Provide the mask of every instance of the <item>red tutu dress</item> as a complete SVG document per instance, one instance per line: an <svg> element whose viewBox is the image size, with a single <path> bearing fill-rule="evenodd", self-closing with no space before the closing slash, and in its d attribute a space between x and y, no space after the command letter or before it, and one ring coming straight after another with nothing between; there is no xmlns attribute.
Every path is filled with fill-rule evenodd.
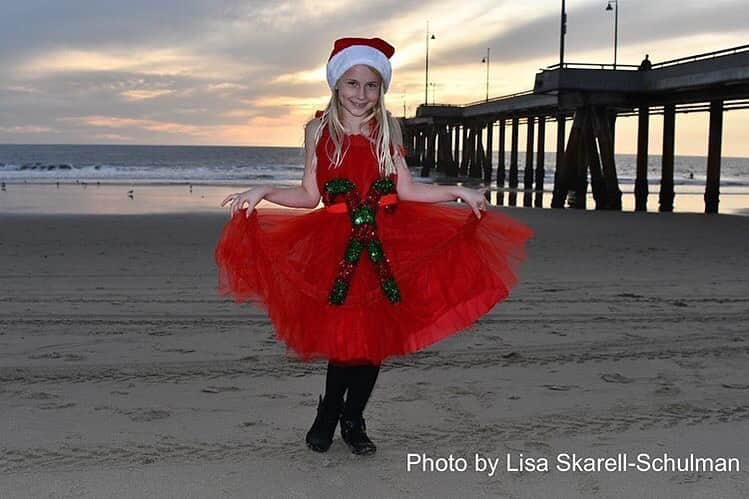
<svg viewBox="0 0 749 499"><path fill-rule="evenodd" d="M533 235L530 228L490 208L478 219L469 206L397 200L397 176L381 177L370 141L364 135L348 135L343 149L347 151L341 166L332 170L325 149L329 140L325 129L317 147L317 183L325 206L315 209L256 208L247 219L246 209L238 210L222 229L214 255L218 271L218 293L233 296L235 303L248 302L266 311L273 323L277 337L302 359L324 358L340 363L380 363L387 358L416 352L471 325L504 298L518 281L513 269L525 258L524 242Z"/></svg>

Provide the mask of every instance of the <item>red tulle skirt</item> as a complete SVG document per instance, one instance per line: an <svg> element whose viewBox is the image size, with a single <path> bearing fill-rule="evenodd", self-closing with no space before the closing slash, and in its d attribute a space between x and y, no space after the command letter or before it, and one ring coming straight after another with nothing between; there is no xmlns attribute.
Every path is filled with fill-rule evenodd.
<svg viewBox="0 0 749 499"><path fill-rule="evenodd" d="M255 209L247 219L245 209L238 211L223 227L214 255L218 270L218 293L232 296L235 302L248 302L266 311L279 338L302 360L322 358L341 363L380 363L388 357L405 355L422 349L469 326L509 295L510 290L517 282L515 268L525 257L524 243L533 235L531 229L494 209L485 210L478 220L469 206L400 201L391 212L380 207L376 214L377 233L400 294L400 302L391 303L382 289L375 267L364 251L359 258L344 302L340 305L330 304L328 300L352 232L352 224L347 212L332 213L324 208L309 210L274 208Z"/></svg>

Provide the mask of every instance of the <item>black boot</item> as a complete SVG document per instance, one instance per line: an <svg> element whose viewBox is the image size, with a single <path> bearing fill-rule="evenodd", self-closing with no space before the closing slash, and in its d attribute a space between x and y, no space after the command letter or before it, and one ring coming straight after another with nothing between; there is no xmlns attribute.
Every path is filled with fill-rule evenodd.
<svg viewBox="0 0 749 499"><path fill-rule="evenodd" d="M366 425L363 416L364 409L374 387L379 371L379 365L365 365L353 367L348 387L348 393L341 417L341 436L352 452L358 455L366 455L373 454L376 450L376 446L369 438L366 432Z"/></svg>
<svg viewBox="0 0 749 499"><path fill-rule="evenodd" d="M340 404L336 404L320 396L317 411L317 415L311 428L306 435L306 442L308 447L313 450L319 452L326 452L331 446L336 427L339 421L340 409Z"/></svg>
<svg viewBox="0 0 749 499"><path fill-rule="evenodd" d="M363 417L352 419L344 419L341 417L341 436L353 453L359 455L368 455L376 452L376 445L371 441L366 433L366 428L365 421Z"/></svg>
<svg viewBox="0 0 749 499"><path fill-rule="evenodd" d="M349 367L329 361L327 367L325 391L325 397L320 397L316 417L314 422L306 437L307 446L318 452L325 452L330 448L343 404L343 399L347 386L349 374Z"/></svg>

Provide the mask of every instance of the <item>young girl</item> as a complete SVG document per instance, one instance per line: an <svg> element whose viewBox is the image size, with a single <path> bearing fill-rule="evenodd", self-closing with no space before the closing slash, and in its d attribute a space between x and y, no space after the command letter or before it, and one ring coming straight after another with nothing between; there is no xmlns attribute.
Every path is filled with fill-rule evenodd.
<svg viewBox="0 0 749 499"><path fill-rule="evenodd" d="M381 39L345 38L336 41L327 64L327 81L332 94L326 109L305 126L305 167L301 186L283 189L264 186L229 195L220 205L230 203L230 219L222 230L214 255L219 272L219 292L231 295L237 303L248 300L269 314L277 336L302 360L328 359L324 397L319 398L316 418L305 439L310 449L327 452L339 421L343 440L355 454L371 454L377 449L367 435L363 413L384 359L416 352L470 325L506 297L517 280L512 268L525 258L524 243L533 234L529 228L496 211L487 211L485 189L476 190L453 186L432 186L413 182L406 163L399 124L386 110L384 97L390 84L393 47ZM253 209L262 199L304 211L275 208ZM460 198L469 206L435 204ZM324 206L315 210L321 198Z"/></svg>

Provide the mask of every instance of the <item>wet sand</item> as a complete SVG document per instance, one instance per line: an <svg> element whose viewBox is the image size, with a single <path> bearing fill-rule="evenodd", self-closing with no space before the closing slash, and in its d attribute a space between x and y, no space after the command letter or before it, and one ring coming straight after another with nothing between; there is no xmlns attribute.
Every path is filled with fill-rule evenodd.
<svg viewBox="0 0 749 499"><path fill-rule="evenodd" d="M77 183L15 183L7 184L5 190L0 190L0 213L17 214L57 214L80 215L105 214L109 215L132 214L181 214L192 212L222 214L225 210L218 205L228 194L248 189L249 185L194 183L177 184L105 182L100 184L90 181ZM749 195L742 186L721 186L719 214L749 215ZM674 202L674 213L704 213L704 188L697 186L679 186ZM510 203L511 192L499 193L494 185L490 190L491 205L508 207L523 206L524 196L522 190L517 193L514 205ZM648 212L657 212L659 208L659 196L657 186L651 186L647 204ZM624 191L622 198L623 212L634 212L634 193ZM463 185L477 189L483 185L479 179L463 178ZM543 206L548 209L554 194L548 188L543 194ZM595 210L595 205L592 194L588 193L586 204L587 210ZM299 181L286 184L279 181L271 183L278 187L297 186ZM277 207L279 206L263 200L259 206ZM416 181L431 183L426 179L415 176ZM622 185L625 190L633 186Z"/></svg>
<svg viewBox="0 0 749 499"><path fill-rule="evenodd" d="M432 497L746 497L749 460L749 274L749 218L727 215L614 213L520 209L502 209L533 227L536 233L518 286L510 298L469 329L416 355L386 362L366 412L368 432L379 448L375 457L354 457L337 436L328 454L315 454L303 445L324 381L324 362L305 364L288 359L265 315L217 295L212 251L226 215L213 213L137 215L0 215L0 400L4 408L0 416L0 497L228 497L409 496ZM554 470L558 453L576 453L579 457L654 456L738 457L739 472L587 472ZM467 471L427 472L417 465L407 472L408 453L433 458L466 458ZM517 467L521 458L549 459L550 472L508 471L507 454ZM473 469L475 454L500 461L494 476Z"/></svg>

